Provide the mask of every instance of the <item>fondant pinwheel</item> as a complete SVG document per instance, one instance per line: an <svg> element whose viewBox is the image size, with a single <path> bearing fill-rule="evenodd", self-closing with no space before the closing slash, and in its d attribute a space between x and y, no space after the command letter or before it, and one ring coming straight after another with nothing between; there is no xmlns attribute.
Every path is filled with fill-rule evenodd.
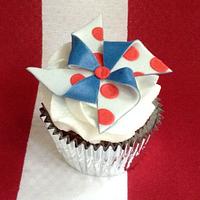
<svg viewBox="0 0 200 200"><path fill-rule="evenodd" d="M97 124L100 134L106 130L136 105L140 99L140 93L137 87L136 76L167 73L171 71L164 63L150 53L139 40L128 42L118 42L104 41L103 36L102 19L99 17L79 31L72 34L72 47L68 62L68 66L64 69L48 69L28 68L32 73L55 94L67 98L71 98L78 101L95 104L97 109Z"/></svg>

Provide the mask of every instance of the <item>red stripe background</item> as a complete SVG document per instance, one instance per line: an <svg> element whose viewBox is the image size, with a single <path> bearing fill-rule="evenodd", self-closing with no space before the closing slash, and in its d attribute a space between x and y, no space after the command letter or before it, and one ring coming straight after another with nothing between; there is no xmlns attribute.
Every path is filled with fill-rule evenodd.
<svg viewBox="0 0 200 200"><path fill-rule="evenodd" d="M28 66L41 66L41 60L42 39L41 6L41 0L22 0L18 1L10 0L9 1L1 0L0 5L0 45L1 43L0 52L1 57L0 60L0 89L1 93L0 104L0 200L12 200L16 199L17 192L18 190L25 153L26 145L30 129L34 104L37 90L37 82L33 77L29 76L25 69Z"/></svg>
<svg viewBox="0 0 200 200"><path fill-rule="evenodd" d="M199 108L200 86L200 58L199 54L200 36L200 1L191 1L177 0L173 1L165 0L129 0L129 11L128 30L129 40L138 38L143 41L146 46L174 70L173 74L160 77L160 83L163 87L160 95L165 110L164 114L165 118L159 131L153 135L142 157L128 174L128 192L129 200L200 200L200 145L199 122L200 106Z"/></svg>
<svg viewBox="0 0 200 200"><path fill-rule="evenodd" d="M128 27L129 39L140 38L146 46L173 69L175 73L161 77L160 82L163 87L161 94L162 101L165 109L165 119L160 129L159 133L154 134L140 160L132 168L128 174L128 190L129 200L166 200L171 199L176 200L200 200L200 195L199 191L200 185L200 137L198 127L200 109L198 105L200 85L199 83L200 61L199 55L200 33L200 4L197 0L190 1L182 0L170 1L164 0L160 1L156 0L129 0L129 10ZM1 160L0 169L0 199L5 200L10 200L15 199L19 185L27 141L31 123L33 108L37 90L37 81L32 77L27 75L24 67L31 66L41 66L41 60L42 39L41 6L41 0L18 1L12 0L8 1L2 0L0 7L0 32L1 30L0 41L1 46L0 51L1 58L0 61L0 87L1 91L0 106L0 156Z"/></svg>

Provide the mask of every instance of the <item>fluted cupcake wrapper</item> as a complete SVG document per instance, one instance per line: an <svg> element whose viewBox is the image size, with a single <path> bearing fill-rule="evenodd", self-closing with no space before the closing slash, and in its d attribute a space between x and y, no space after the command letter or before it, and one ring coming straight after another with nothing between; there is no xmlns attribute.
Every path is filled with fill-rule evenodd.
<svg viewBox="0 0 200 200"><path fill-rule="evenodd" d="M112 176L120 174L124 172L129 168L135 157L139 155L141 151L146 145L151 135L152 130L157 127L162 117L161 114L162 110L158 99L153 103L157 106L154 111L143 127L137 130L133 137L125 141L118 143L114 143L102 141L101 143L97 144L92 144L88 142L83 139L77 134L72 131L66 132L57 128L53 123L46 109L43 104L40 110L41 114L40 116L46 127L56 146L58 150L63 156L67 163L72 167L85 174L97 176Z"/></svg>

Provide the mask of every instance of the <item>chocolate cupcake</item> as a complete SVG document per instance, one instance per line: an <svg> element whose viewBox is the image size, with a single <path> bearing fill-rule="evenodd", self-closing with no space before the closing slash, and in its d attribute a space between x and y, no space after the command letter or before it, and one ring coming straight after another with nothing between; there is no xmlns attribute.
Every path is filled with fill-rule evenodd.
<svg viewBox="0 0 200 200"><path fill-rule="evenodd" d="M59 151L64 157L68 164L83 173L99 176L109 176L116 175L123 172L128 169L135 156L138 156L148 140L152 131L160 121L161 115L161 109L157 98L161 88L157 83L159 75L172 71L160 60L151 54L139 40L128 42L119 42L103 41L102 17L98 17L79 31L72 33L72 43L67 43L50 58L49 66L43 69L30 67L28 69L40 82L44 84L41 112L41 117L45 124Z"/></svg>

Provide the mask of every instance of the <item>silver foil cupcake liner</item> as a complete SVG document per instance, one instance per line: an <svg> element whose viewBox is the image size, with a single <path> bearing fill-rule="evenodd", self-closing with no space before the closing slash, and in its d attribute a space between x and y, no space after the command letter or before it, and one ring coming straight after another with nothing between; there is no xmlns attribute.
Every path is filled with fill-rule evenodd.
<svg viewBox="0 0 200 200"><path fill-rule="evenodd" d="M139 156L140 152L144 149L150 138L152 130L160 123L162 110L158 100L153 103L157 106L154 111L144 126L137 130L135 135L131 138L123 142L117 143L111 143L102 141L100 144L92 144L88 142L83 139L77 134L72 131L66 132L57 128L53 123L44 105L40 108L41 116L40 116L45 125L57 148L59 152L64 158L69 165L82 173L95 176L113 176L118 175L124 172L129 168L135 157Z"/></svg>

